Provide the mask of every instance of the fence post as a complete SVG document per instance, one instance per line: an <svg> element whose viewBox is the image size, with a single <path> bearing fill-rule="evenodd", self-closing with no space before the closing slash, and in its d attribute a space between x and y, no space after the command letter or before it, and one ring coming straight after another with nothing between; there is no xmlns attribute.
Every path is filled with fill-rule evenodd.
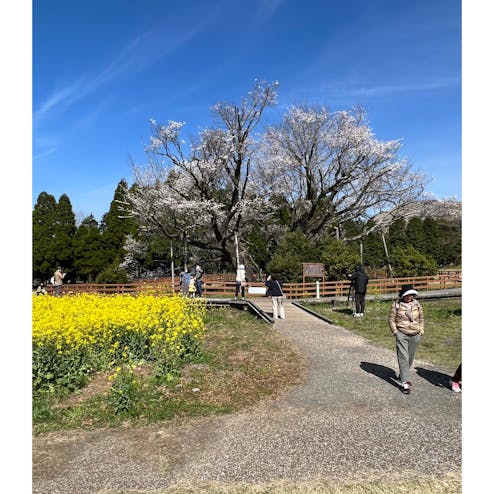
<svg viewBox="0 0 494 494"><path fill-rule="evenodd" d="M319 283L320 283L317 279L316 281L316 298L319 299L320 297L320 287Z"/></svg>

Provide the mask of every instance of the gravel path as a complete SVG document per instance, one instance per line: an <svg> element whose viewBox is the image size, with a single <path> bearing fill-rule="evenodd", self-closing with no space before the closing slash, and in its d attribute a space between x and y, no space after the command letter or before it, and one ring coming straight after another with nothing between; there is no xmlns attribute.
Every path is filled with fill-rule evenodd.
<svg viewBox="0 0 494 494"><path fill-rule="evenodd" d="M276 327L306 354L310 364L306 381L275 401L267 401L242 413L161 423L136 429L108 429L47 433L33 439L33 493L68 494L102 493L114 490L141 491L162 489L179 482L263 483L282 480L307 481L314 479L360 479L401 475L414 476L440 476L450 473L459 475L461 471L461 397L448 389L449 372L417 360L412 375L413 386L411 395L402 395L395 380L396 358L394 353L374 345L348 331L313 318L307 322L294 324L289 317L284 321L276 321Z"/></svg>

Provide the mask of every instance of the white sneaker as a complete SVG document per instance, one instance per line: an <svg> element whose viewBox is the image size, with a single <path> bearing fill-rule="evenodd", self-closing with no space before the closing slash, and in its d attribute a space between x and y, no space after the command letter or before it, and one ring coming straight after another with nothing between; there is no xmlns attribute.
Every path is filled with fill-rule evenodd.
<svg viewBox="0 0 494 494"><path fill-rule="evenodd" d="M411 387L409 382L402 382L402 392L405 394L410 394L410 391Z"/></svg>

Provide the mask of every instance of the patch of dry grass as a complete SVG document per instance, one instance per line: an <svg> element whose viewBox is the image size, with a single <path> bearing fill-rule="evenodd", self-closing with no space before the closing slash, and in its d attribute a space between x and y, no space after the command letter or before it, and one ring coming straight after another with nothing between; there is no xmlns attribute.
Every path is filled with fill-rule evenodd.
<svg viewBox="0 0 494 494"><path fill-rule="evenodd" d="M194 383L201 388L201 399L211 403L229 403L235 410L254 403L267 396L274 397L285 391L287 387L292 386L300 382L306 368L304 357L270 325L256 319L246 312L220 308L216 308L207 313L207 331L204 349L209 361L208 366L194 373Z"/></svg>
<svg viewBox="0 0 494 494"><path fill-rule="evenodd" d="M154 494L295 494L461 494L462 490L461 476L457 474L451 474L440 478L436 477L417 477L405 480L387 479L371 479L355 481L339 481L322 479L318 480L300 482L282 481L252 485L239 483L235 484L230 484L214 482L202 483L181 483L164 490L157 492L153 491ZM147 491L115 491L101 491L100 494L147 494Z"/></svg>

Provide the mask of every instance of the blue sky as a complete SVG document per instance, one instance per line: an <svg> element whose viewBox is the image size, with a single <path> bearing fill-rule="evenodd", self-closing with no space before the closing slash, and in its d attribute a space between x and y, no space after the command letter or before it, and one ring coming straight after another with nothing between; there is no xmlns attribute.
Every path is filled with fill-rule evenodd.
<svg viewBox="0 0 494 494"><path fill-rule="evenodd" d="M32 151L32 205L43 190L57 197L66 192L78 216L93 214L98 219L107 211L120 178L133 182L130 161L145 162L144 148L151 134L150 118L165 123L169 120L186 121L185 136L195 136L200 128L214 124L209 107L220 101L237 101L249 91L256 78L280 81L278 107L266 113L266 123L277 121L284 110L292 104L322 104L334 111L361 105L367 110L368 119L378 139L404 139L401 154L409 159L417 171L423 171L432 179L426 190L438 198L461 198L461 3L456 0L378 0L328 1L266 0L98 1L34 0L32 15L33 30L32 101L33 120Z"/></svg>

